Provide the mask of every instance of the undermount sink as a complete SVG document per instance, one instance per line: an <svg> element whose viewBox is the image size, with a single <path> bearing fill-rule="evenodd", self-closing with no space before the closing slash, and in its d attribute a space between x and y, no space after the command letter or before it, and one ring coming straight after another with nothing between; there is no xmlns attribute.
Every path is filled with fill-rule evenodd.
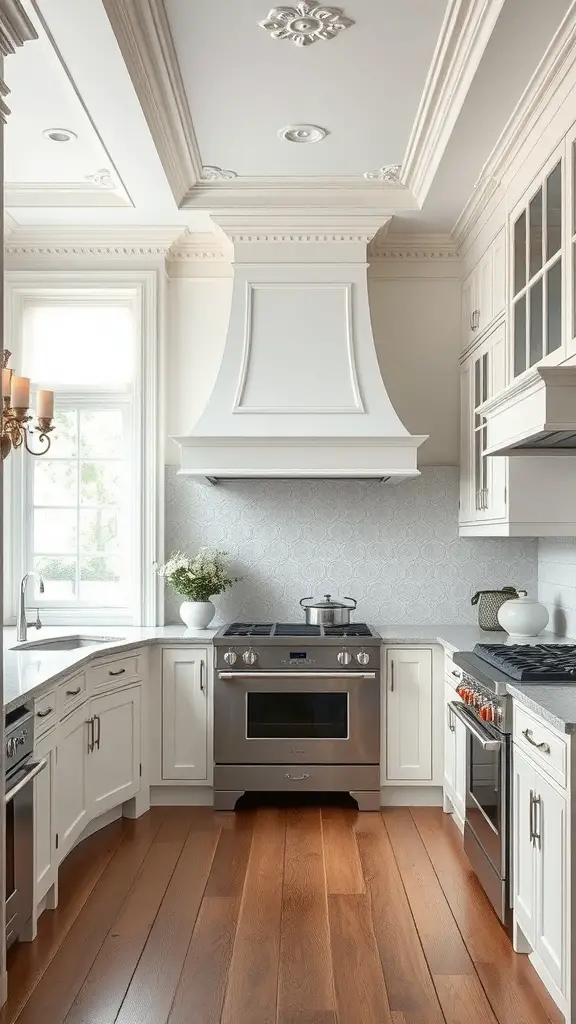
<svg viewBox="0 0 576 1024"><path fill-rule="evenodd" d="M59 637L36 641L22 642L11 650L66 651L89 647L121 641L124 638L118 637L102 637L78 636Z"/></svg>

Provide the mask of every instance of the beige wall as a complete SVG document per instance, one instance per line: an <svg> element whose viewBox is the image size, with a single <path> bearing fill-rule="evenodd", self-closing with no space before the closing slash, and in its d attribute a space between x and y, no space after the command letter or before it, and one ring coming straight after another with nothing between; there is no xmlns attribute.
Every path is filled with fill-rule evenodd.
<svg viewBox="0 0 576 1024"><path fill-rule="evenodd" d="M388 273L396 275L399 269L379 267L370 284L370 299L374 335L385 383L392 401L406 426L413 433L431 435L418 453L421 465L454 465L458 463L459 433L459 374L460 288L458 263L433 269L451 276L428 276L433 268L413 266L401 271L411 276L381 276ZM199 416L214 384L225 339L231 296L231 278L179 278L170 280L168 294L169 310L166 349L166 463L175 465L179 457L178 447L168 439L171 434L186 434Z"/></svg>

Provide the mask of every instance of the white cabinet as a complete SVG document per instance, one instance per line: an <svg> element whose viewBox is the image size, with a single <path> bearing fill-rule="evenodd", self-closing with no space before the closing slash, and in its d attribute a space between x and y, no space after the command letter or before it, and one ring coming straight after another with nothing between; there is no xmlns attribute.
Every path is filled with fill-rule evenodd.
<svg viewBox="0 0 576 1024"><path fill-rule="evenodd" d="M34 869L35 907L41 901L57 879L56 832L57 834L55 797L56 753L57 731L54 729L35 744L35 758L45 759L47 763L46 768L34 780Z"/></svg>
<svg viewBox="0 0 576 1024"><path fill-rule="evenodd" d="M459 824L462 829L465 816L466 796L466 730L463 724L451 711L450 706L452 702L461 702L452 682L446 681L444 696L445 707L444 736L444 804L446 810L454 809L459 820Z"/></svg>
<svg viewBox="0 0 576 1024"><path fill-rule="evenodd" d="M57 751L56 780L56 791L58 850L58 857L61 861L83 830L89 820L87 775L88 771L88 747L89 733L87 703L65 718L60 724Z"/></svg>
<svg viewBox="0 0 576 1024"><path fill-rule="evenodd" d="M209 776L208 768L209 736L208 691L208 653L206 649L193 647L181 647L163 650L162 675L162 779L169 780L207 781Z"/></svg>
<svg viewBox="0 0 576 1024"><path fill-rule="evenodd" d="M94 747L88 755L88 784L90 817L95 817L131 798L140 788L141 756L141 686L134 686L94 698L90 703L89 715L94 736Z"/></svg>
<svg viewBox="0 0 576 1024"><path fill-rule="evenodd" d="M567 801L557 785L547 778L515 744L513 751L514 773L514 918L537 957L535 964L556 998L558 992L565 997L567 990L568 929L567 864Z"/></svg>
<svg viewBox="0 0 576 1024"><path fill-rule="evenodd" d="M501 230L463 282L462 291L462 342L464 350L475 343L483 334L505 311L506 276L505 255L505 228Z"/></svg>
<svg viewBox="0 0 576 1024"><path fill-rule="evenodd" d="M389 648L386 652L386 723L387 781L420 780L432 780L432 741L433 719L432 678L432 653L429 649Z"/></svg>

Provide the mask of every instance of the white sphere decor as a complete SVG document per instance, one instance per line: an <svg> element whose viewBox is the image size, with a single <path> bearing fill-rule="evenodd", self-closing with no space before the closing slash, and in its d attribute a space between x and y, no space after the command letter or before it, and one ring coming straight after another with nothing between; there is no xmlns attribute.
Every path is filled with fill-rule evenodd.
<svg viewBox="0 0 576 1024"><path fill-rule="evenodd" d="M517 637L521 638L538 636L547 625L549 620L549 613L546 607L533 598L529 597L526 591L518 590L518 597L507 601L500 607L497 613L498 620L503 629L508 632L511 637Z"/></svg>
<svg viewBox="0 0 576 1024"><path fill-rule="evenodd" d="M203 629L207 628L214 617L215 613L215 605L210 601L185 601L181 603L179 611L182 620L188 629Z"/></svg>

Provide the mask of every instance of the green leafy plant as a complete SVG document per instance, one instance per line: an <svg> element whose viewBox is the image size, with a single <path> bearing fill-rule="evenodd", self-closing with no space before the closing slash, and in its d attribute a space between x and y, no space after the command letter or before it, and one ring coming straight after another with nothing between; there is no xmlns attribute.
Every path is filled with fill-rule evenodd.
<svg viewBox="0 0 576 1024"><path fill-rule="evenodd" d="M165 578L167 583L179 594L189 601L198 602L207 602L211 597L222 593L235 583L239 581L240 577L230 577L226 563L226 552L202 548L194 558L179 551L173 552L165 564L154 563L154 571L160 576Z"/></svg>

